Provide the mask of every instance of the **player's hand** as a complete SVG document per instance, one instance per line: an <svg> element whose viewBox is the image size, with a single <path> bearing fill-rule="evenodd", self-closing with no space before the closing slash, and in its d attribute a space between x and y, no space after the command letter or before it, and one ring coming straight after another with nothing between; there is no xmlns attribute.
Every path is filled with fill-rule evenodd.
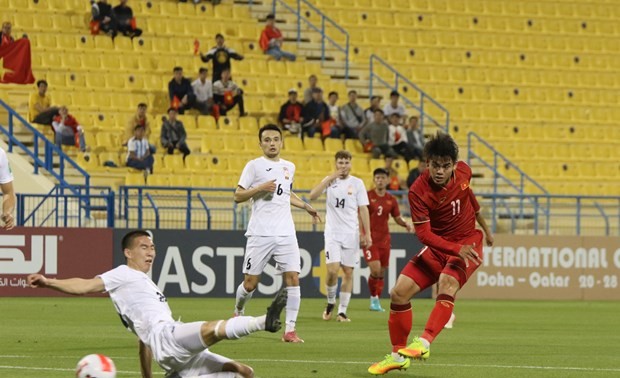
<svg viewBox="0 0 620 378"><path fill-rule="evenodd" d="M459 253L459 257L463 259L465 263L466 267L469 267L469 261L471 261L477 265L481 265L482 261L480 257L476 251L474 250L475 246L475 242L472 247L472 245L463 245L460 250Z"/></svg>
<svg viewBox="0 0 620 378"><path fill-rule="evenodd" d="M413 233L415 233L415 227L412 222L406 222L406 226L405 226L408 232Z"/></svg>
<svg viewBox="0 0 620 378"><path fill-rule="evenodd" d="M361 245L362 249L366 249L370 248L372 244L372 240L370 235L363 235L361 239Z"/></svg>
<svg viewBox="0 0 620 378"><path fill-rule="evenodd" d="M493 246L494 242L494 237L492 233L487 233L485 239L486 245L490 247Z"/></svg>
<svg viewBox="0 0 620 378"><path fill-rule="evenodd" d="M310 204L306 203L304 205L304 209L306 210L308 214L312 216L313 220L313 224L317 224L322 222L322 221L319 214L317 210L313 208Z"/></svg>
<svg viewBox="0 0 620 378"><path fill-rule="evenodd" d="M274 193L276 189L276 179L269 181L264 183L259 186L260 190L264 192Z"/></svg>
<svg viewBox="0 0 620 378"><path fill-rule="evenodd" d="M8 230L10 230L14 228L15 224L14 218L12 214L10 213L6 213L2 214L1 218L4 223L3 229Z"/></svg>
<svg viewBox="0 0 620 378"><path fill-rule="evenodd" d="M48 282L46 277L40 274L32 274L28 275L27 280L28 285L32 288L37 288L44 287L48 286Z"/></svg>

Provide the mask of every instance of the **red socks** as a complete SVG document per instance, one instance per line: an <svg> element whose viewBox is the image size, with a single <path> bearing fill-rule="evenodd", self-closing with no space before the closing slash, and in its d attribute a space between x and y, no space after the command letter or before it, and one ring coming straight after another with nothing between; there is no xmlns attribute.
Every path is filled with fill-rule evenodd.
<svg viewBox="0 0 620 378"><path fill-rule="evenodd" d="M388 324L391 342L393 347L392 351L396 352L400 349L406 347L409 334L411 332L413 316L411 303L401 305L392 303L390 305L390 314ZM450 314L448 314L449 319Z"/></svg>
<svg viewBox="0 0 620 378"><path fill-rule="evenodd" d="M370 293L371 296L375 296L380 297L383 290L384 285L384 281L383 277L376 277L370 276L368 280L368 285Z"/></svg>
<svg viewBox="0 0 620 378"><path fill-rule="evenodd" d="M454 297L445 294L437 295L436 303L429 317L423 333L421 337L432 343L434 339L441 331L449 320L453 311L454 303Z"/></svg>

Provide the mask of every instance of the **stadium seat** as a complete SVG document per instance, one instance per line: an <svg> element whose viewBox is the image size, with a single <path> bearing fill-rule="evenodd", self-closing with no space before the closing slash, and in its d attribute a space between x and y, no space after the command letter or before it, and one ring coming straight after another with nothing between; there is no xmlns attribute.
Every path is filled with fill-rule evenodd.
<svg viewBox="0 0 620 378"><path fill-rule="evenodd" d="M215 131L219 128L217 128L217 124L215 118L211 116L204 116L202 115L197 117L197 128L202 131Z"/></svg>
<svg viewBox="0 0 620 378"><path fill-rule="evenodd" d="M328 138L324 140L324 147L326 152L334 153L339 151L343 149L343 144L341 140L339 139L332 138Z"/></svg>
<svg viewBox="0 0 620 378"><path fill-rule="evenodd" d="M324 152L322 140L318 136L313 138L306 137L303 142L304 146L305 151L319 152Z"/></svg>

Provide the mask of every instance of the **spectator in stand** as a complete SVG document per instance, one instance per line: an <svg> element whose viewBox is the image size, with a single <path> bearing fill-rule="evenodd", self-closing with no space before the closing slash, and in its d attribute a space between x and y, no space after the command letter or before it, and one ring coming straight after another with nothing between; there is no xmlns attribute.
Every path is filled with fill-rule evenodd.
<svg viewBox="0 0 620 378"><path fill-rule="evenodd" d="M138 126L144 126L144 132L143 134L147 142L149 141L151 133L150 123L146 114L147 110L147 104L143 103L139 103L137 109L136 114L129 119L125 131L124 137L125 143L123 144L128 144L130 139L135 136L135 128ZM149 144L150 154L154 154L156 150L155 144Z"/></svg>
<svg viewBox="0 0 620 378"><path fill-rule="evenodd" d="M386 167L388 170L390 168L393 160L396 156L395 151L388 145L389 137L389 130L388 126L384 121L384 112L380 109L376 109L374 115L374 121L368 124L360 130L359 138L366 152L371 152L373 159L378 159L383 155L385 159Z"/></svg>
<svg viewBox="0 0 620 378"><path fill-rule="evenodd" d="M227 68L230 72L231 66L230 59L241 60L245 58L234 50L224 46L224 39L223 35L218 33L216 36L216 46L203 55L201 52L200 56L203 62L207 62L213 60L212 84L219 80L220 80L222 72Z"/></svg>
<svg viewBox="0 0 620 378"><path fill-rule="evenodd" d="M2 45L9 44L14 42L14 38L11 35L12 29L12 25L10 22L6 21L2 23L2 29L0 33L0 45Z"/></svg>
<svg viewBox="0 0 620 378"><path fill-rule="evenodd" d="M183 155L183 160L191 152L188 147L186 142L187 136L184 126L177 118L177 110L173 108L168 108L168 120L164 116L161 132L161 144L166 149L168 154L173 154L175 149L178 149Z"/></svg>
<svg viewBox="0 0 620 378"><path fill-rule="evenodd" d="M380 102L381 104L381 97L379 96L372 96L370 100L370 107L366 109L365 109L364 113L365 117L365 124L371 123L374 119L374 114L377 109L381 109Z"/></svg>
<svg viewBox="0 0 620 378"><path fill-rule="evenodd" d="M140 36L142 34L142 30L136 27L136 21L133 14L132 8L127 5L128 0L120 0L120 4L113 8L113 13L117 23L117 27L118 31L124 35L132 38Z"/></svg>
<svg viewBox="0 0 620 378"><path fill-rule="evenodd" d="M287 130L292 134L299 134L301 131L301 124L303 123L303 119L302 115L303 107L301 103L297 101L298 94L296 89L294 87L288 91L288 101L282 105L279 113L278 120L279 125L282 129Z"/></svg>
<svg viewBox="0 0 620 378"><path fill-rule="evenodd" d="M91 1L92 7L91 11L93 20L99 22L99 29L105 33L113 38L117 35L117 24L112 7L106 0L101 0L97 2Z"/></svg>
<svg viewBox="0 0 620 378"><path fill-rule="evenodd" d="M304 94L303 103L304 105L312 101L313 97L313 90L317 87L318 79L316 75L313 74L309 76L309 87L305 89Z"/></svg>
<svg viewBox="0 0 620 378"><path fill-rule="evenodd" d="M68 108L62 105L59 109L59 114L53 119L52 126L55 133L55 143L59 148L63 145L74 146L78 147L80 151L85 153L85 157L88 161L87 147L85 142L84 131L82 127L74 117L68 113Z"/></svg>
<svg viewBox="0 0 620 378"><path fill-rule="evenodd" d="M408 143L412 148L416 157L420 159L423 157L423 151L425 142L423 133L419 126L418 120L419 120L417 116L412 116L409 118L409 122L406 126Z"/></svg>
<svg viewBox="0 0 620 378"><path fill-rule="evenodd" d="M349 103L340 107L340 118L343 126L341 130L343 139L353 139L358 138L358 134L360 130L364 125L366 121L364 111L357 103L357 93L354 89L348 92Z"/></svg>
<svg viewBox="0 0 620 378"><path fill-rule="evenodd" d="M389 118L390 123L389 128L389 145L396 153L400 155L406 160L407 164L416 156L412 146L410 145L408 141L406 129L399 123L400 117L397 113L393 113Z"/></svg>
<svg viewBox="0 0 620 378"><path fill-rule="evenodd" d="M383 111L386 117L390 117L394 112L400 116L399 124L405 124L406 120L406 114L403 105L399 104L399 98L400 96L398 92L394 90L390 94L390 102L384 106Z"/></svg>
<svg viewBox="0 0 620 378"><path fill-rule="evenodd" d="M260 37L259 44L264 53L271 56L278 61L284 58L285 60L294 61L296 60L296 56L292 53L281 50L283 42L283 37L281 31L274 25L275 21L275 17L272 13L266 16L266 27L262 32Z"/></svg>
<svg viewBox="0 0 620 378"><path fill-rule="evenodd" d="M183 76L183 68L178 66L173 68L173 78L168 85L169 95L171 107L177 109L179 114L184 114L185 110L191 109L194 105L196 99L190 80L184 77Z"/></svg>
<svg viewBox="0 0 620 378"><path fill-rule="evenodd" d="M199 68L199 76L191 85L196 98L194 107L203 115L213 114L217 121L219 114L219 110L214 109L215 104L213 97L213 86L211 81L207 79L208 68Z"/></svg>
<svg viewBox="0 0 620 378"><path fill-rule="evenodd" d="M427 167L426 166L426 161L423 159L419 159L418 162L417 167L411 169L407 178L406 182L408 189L412 185L417 178L422 174Z"/></svg>
<svg viewBox="0 0 620 378"><path fill-rule="evenodd" d="M246 116L247 114L244 107L243 92L231 79L230 69L224 69L221 74L221 80L216 81L213 85L214 101L218 106L220 114L224 116L226 115L228 111L238 104L240 116Z"/></svg>
<svg viewBox="0 0 620 378"><path fill-rule="evenodd" d="M339 97L337 92L333 91L328 94L328 108L330 117L328 118L328 122L322 124L322 134L323 138L329 137L332 138L339 138L342 133L342 123L340 119L339 112L339 108L337 102Z"/></svg>
<svg viewBox="0 0 620 378"><path fill-rule="evenodd" d="M145 176L153 172L154 159L151 153L149 143L145 135L146 131L144 125L137 125L134 129L134 134L132 138L130 138L127 144L128 150L126 161L126 166L145 171L144 172Z"/></svg>
<svg viewBox="0 0 620 378"><path fill-rule="evenodd" d="M304 105L302 112L303 121L302 132L302 140L307 133L308 137L312 138L316 132L322 133L322 128L323 122L330 119L330 114L328 106L323 100L323 94L322 89L315 87L312 91L312 100Z"/></svg>
<svg viewBox="0 0 620 378"><path fill-rule="evenodd" d="M51 99L49 95L47 95L48 83L44 80L40 80L36 83L38 91L31 94L29 100L29 120L34 123L45 125L52 125L53 119L58 113L58 107L51 107Z"/></svg>

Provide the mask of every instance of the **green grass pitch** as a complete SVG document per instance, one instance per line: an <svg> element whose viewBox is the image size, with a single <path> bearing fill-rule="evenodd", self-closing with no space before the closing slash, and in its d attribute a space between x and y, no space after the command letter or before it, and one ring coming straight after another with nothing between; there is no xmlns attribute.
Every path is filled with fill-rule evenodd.
<svg viewBox="0 0 620 378"><path fill-rule="evenodd" d="M433 345L429 362L413 362L409 370L389 372L391 377L620 377L620 302L484 301L463 300L456 303L457 320L453 329L443 331ZM113 358L119 371L118 377L140 377L136 337L124 330L108 298L1 298L0 306L0 378L71 377L76 363L82 356L92 353L103 353ZM388 313L375 313L367 311L368 301L364 299L353 300L349 309L350 323L325 322L320 317L325 301L317 299L304 299L298 322L298 334L306 340L304 344L285 344L280 341L281 334L258 333L238 341L223 341L210 348L215 352L248 364L255 368L256 378L339 377L370 377L366 370L370 364L382 358L390 349L387 327ZM234 299L187 299L169 298L174 316L186 322L199 320L228 318L232 312ZM414 334L420 334L434 302L430 300L414 300ZM269 299L257 299L250 301L245 314L260 315L268 305ZM161 369L154 367L157 376L162 376ZM388 299L383 299L383 307L389 306Z"/></svg>

